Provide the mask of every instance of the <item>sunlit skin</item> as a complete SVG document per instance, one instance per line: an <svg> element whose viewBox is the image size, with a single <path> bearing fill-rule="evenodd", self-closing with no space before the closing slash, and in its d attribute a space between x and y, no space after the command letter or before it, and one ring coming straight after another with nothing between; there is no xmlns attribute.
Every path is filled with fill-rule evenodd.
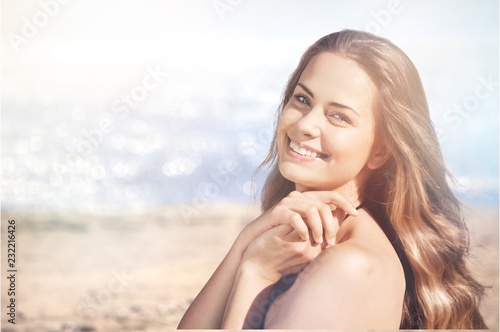
<svg viewBox="0 0 500 332"><path fill-rule="evenodd" d="M367 74L354 62L332 53L323 53L314 58L303 72L295 88L294 93L281 115L277 134L277 138L280 172L286 178L295 183L297 191L320 190L336 190L354 202L358 200L363 184L373 168L377 168L382 160L381 149L374 148L375 136L375 117L373 107L376 89ZM315 158L294 152L290 147L291 140L306 149L321 153Z"/></svg>

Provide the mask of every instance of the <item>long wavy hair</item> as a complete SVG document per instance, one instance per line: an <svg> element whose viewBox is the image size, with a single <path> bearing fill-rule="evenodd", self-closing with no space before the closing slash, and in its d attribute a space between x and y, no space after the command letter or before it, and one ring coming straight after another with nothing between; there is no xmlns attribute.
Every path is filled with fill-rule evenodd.
<svg viewBox="0 0 500 332"><path fill-rule="evenodd" d="M373 215L393 244L405 271L406 286L401 328L455 329L487 328L478 309L484 289L473 277L466 266L469 247L469 235L461 210L461 205L451 190L447 180L454 180L445 165L434 128L429 115L429 110L421 80L415 66L403 51L388 40L368 33L350 30L344 30L322 37L306 51L287 82L278 111L276 125L283 110L289 101L303 71L313 58L323 52L330 52L356 62L369 76L377 89L374 108L376 123L376 136L387 148L390 153L388 161L371 175L364 189L364 205ZM262 191L262 209L266 211L295 189L295 185L280 174L277 163L276 132L268 155L260 167L269 166L270 171Z"/></svg>

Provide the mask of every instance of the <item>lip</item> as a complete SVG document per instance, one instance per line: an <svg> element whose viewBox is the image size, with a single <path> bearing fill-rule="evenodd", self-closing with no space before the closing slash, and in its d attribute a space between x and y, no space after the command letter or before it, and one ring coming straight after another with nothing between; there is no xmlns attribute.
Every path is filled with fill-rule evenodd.
<svg viewBox="0 0 500 332"><path fill-rule="evenodd" d="M287 148L286 150L288 155L293 158L300 161L312 161L323 160L329 157L330 156L326 154L305 144L303 144L297 141L293 140L288 136L287 137ZM316 153L318 154L318 157L315 157L305 156L294 151L290 146L291 141L292 142L293 142L300 147L304 147L303 148Z"/></svg>

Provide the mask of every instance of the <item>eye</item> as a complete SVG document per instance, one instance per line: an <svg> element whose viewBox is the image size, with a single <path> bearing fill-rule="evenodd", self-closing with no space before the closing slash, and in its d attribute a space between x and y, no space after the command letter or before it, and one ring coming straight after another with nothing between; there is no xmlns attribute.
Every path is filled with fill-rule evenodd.
<svg viewBox="0 0 500 332"><path fill-rule="evenodd" d="M309 106L311 106L310 100L304 95L302 94L296 94L295 96L294 94L294 99L298 101L300 103Z"/></svg>
<svg viewBox="0 0 500 332"><path fill-rule="evenodd" d="M334 113L329 115L333 120L334 123L340 126L345 127L346 127L351 124L350 120L348 117L341 113Z"/></svg>

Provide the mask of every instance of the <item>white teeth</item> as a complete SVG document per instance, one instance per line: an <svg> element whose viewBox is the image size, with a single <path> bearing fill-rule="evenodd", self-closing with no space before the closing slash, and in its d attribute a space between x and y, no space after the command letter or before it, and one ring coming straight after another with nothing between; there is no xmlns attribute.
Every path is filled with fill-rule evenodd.
<svg viewBox="0 0 500 332"><path fill-rule="evenodd" d="M303 147L300 147L299 145L292 141L290 141L290 148L295 152L302 155L314 158L317 158L318 154L318 153L308 150Z"/></svg>

